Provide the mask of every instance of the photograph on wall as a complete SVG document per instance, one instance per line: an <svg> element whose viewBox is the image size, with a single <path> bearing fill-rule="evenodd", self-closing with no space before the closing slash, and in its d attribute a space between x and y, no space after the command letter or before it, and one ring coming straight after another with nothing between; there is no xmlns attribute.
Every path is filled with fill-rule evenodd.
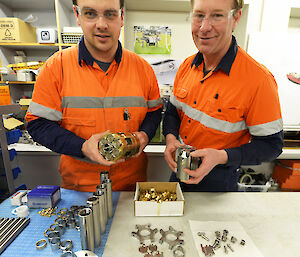
<svg viewBox="0 0 300 257"><path fill-rule="evenodd" d="M171 54L171 28L167 26L134 26L134 52L138 54Z"/></svg>

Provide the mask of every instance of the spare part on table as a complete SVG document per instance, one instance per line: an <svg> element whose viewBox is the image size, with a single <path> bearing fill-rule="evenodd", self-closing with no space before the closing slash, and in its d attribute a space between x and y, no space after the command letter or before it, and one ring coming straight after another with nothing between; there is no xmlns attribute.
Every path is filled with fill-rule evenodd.
<svg viewBox="0 0 300 257"><path fill-rule="evenodd" d="M125 159L130 157L138 153L139 151L140 144L139 140L135 134L131 133L108 133L101 137L98 145L99 149L99 151L104 158L109 161L116 161L120 159Z"/></svg>

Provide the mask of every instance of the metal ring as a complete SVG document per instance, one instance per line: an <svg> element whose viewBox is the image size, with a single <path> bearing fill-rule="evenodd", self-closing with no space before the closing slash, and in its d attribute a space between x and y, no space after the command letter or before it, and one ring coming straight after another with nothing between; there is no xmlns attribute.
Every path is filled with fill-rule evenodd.
<svg viewBox="0 0 300 257"><path fill-rule="evenodd" d="M60 249L60 238L58 237L54 237L50 239L50 245L52 249L52 251L56 251L56 250Z"/></svg>
<svg viewBox="0 0 300 257"><path fill-rule="evenodd" d="M48 235L49 233L55 231L53 229L49 228L44 232L44 235L47 239L48 237Z"/></svg>
<svg viewBox="0 0 300 257"><path fill-rule="evenodd" d="M71 251L66 251L62 253L61 257L73 257L74 255L75 254Z"/></svg>
<svg viewBox="0 0 300 257"><path fill-rule="evenodd" d="M51 242L49 241L53 238L60 237L60 233L57 231L53 231L49 233L48 236L48 241Z"/></svg>
<svg viewBox="0 0 300 257"><path fill-rule="evenodd" d="M60 249L63 251L67 251L72 249L73 248L73 244L71 240L65 240L61 242L60 245Z"/></svg>
<svg viewBox="0 0 300 257"><path fill-rule="evenodd" d="M47 245L47 241L44 239L42 239L36 242L36 247L39 251L40 250L46 247Z"/></svg>

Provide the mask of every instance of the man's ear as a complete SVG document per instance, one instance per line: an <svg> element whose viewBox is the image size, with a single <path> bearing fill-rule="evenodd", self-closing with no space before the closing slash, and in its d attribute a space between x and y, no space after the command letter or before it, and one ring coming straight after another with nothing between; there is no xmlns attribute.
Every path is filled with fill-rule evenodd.
<svg viewBox="0 0 300 257"><path fill-rule="evenodd" d="M78 24L80 27L80 22L79 17L78 19L79 14L77 10L75 5L73 5L73 12L76 19L77 26Z"/></svg>

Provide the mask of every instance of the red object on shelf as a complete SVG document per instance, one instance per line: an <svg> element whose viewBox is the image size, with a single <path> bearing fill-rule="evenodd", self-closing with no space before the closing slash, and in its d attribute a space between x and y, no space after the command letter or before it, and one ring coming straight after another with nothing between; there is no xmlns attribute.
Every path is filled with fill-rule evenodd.
<svg viewBox="0 0 300 257"><path fill-rule="evenodd" d="M287 78L291 81L297 84L300 84L300 74L293 72L288 74L287 73Z"/></svg>

